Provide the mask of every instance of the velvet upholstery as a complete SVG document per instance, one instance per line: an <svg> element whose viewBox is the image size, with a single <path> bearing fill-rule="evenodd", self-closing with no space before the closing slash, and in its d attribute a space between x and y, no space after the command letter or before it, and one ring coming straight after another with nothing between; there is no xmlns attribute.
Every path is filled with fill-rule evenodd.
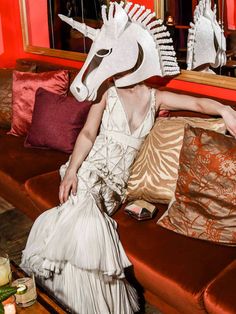
<svg viewBox="0 0 236 314"><path fill-rule="evenodd" d="M163 300L163 302L171 303L179 313L205 313L202 304L203 303L202 292L220 271L236 258L236 249L225 247L198 240L189 238L176 234L173 238L173 233L156 225L156 221L166 209L166 205L158 204L159 211L155 219L139 222L133 219L126 214L122 208L113 216L118 223L118 230L121 240L130 259L134 266L135 275L137 279L147 291ZM38 176L30 179L25 183L26 189L33 201L42 211L51 207L58 205L58 190L60 181L59 172L55 171L50 173ZM208 265L211 265L210 270Z"/></svg>
<svg viewBox="0 0 236 314"><path fill-rule="evenodd" d="M37 175L59 169L60 166L67 161L69 155L65 153L52 150L47 150L43 151L36 149L30 149L24 148L24 137L16 137L6 134L6 132L1 130L0 133L0 151L5 153L0 153L0 173L3 173L16 182L20 184L24 183L27 179ZM0 179L1 182L1 176Z"/></svg>
<svg viewBox="0 0 236 314"><path fill-rule="evenodd" d="M58 169L61 165L67 161L69 155L68 154L52 150L48 151L40 151L40 155L38 149L28 149L24 148L24 137L17 137L6 134L7 130L0 129L0 195L17 208L21 210L32 219L35 219L41 212L37 206L36 207L25 190L23 184L27 179L43 173Z"/></svg>
<svg viewBox="0 0 236 314"><path fill-rule="evenodd" d="M225 314L223 313L232 314L236 314L236 305L235 301L236 291L236 259L230 264L209 284L204 293L204 302L207 310L209 314Z"/></svg>
<svg viewBox="0 0 236 314"><path fill-rule="evenodd" d="M40 210L42 212L46 210L44 209L48 209L57 206L59 203L58 193L59 191L59 185L61 180L60 178L59 171L53 171L48 173L47 173L36 176L27 180L24 185L27 192L30 197L34 203Z"/></svg>
<svg viewBox="0 0 236 314"><path fill-rule="evenodd" d="M156 219L144 222L139 222L125 215L125 213L120 209L114 217L118 222L118 228L122 243L130 259L134 266L134 270L136 277L143 287L173 306L181 313L199 313L203 312L203 305L202 292L211 280L225 267L236 258L236 251L234 248L224 247L199 240L193 239L180 235L173 236L172 232L159 227L155 224Z"/></svg>

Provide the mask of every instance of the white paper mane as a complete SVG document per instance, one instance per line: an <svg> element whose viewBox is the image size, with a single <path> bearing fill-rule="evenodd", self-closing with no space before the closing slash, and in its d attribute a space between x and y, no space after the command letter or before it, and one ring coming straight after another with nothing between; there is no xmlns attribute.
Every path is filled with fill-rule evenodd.
<svg viewBox="0 0 236 314"><path fill-rule="evenodd" d="M216 5L212 11L211 4L211 0L200 0L194 11L194 23L190 23L191 28L189 30L188 40L187 47L187 69L190 70L195 69L203 65L208 68L209 65L214 68L224 65L226 62L226 40L223 31L219 25L216 18Z"/></svg>
<svg viewBox="0 0 236 314"><path fill-rule="evenodd" d="M82 23L78 22L59 14L60 18L82 33L87 37L94 40L85 62L79 73L73 82L70 89L74 96L80 101L87 99L92 100L96 98L98 89L106 79L120 73L126 72L126 75L115 80L116 87L124 87L138 83L152 76L159 75L157 76L175 75L179 73L179 68L176 60L175 53L169 33L166 29L161 20L154 20L155 14L143 6L136 4L120 2L121 3L111 2L108 9L106 6L102 6L102 12L103 26L99 29L94 29Z"/></svg>

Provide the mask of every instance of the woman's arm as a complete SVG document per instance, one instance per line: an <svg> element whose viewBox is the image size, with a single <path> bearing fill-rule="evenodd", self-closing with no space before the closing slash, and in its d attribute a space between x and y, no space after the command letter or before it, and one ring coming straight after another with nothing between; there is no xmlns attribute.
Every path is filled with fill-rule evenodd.
<svg viewBox="0 0 236 314"><path fill-rule="evenodd" d="M93 145L96 138L99 127L101 122L102 116L106 103L106 93L104 93L102 97L100 102L93 104L89 112L86 123L81 131L78 136L72 153L71 155L70 162L67 169L64 177L60 184L59 193L59 197L60 203L65 202L68 198L71 189L73 194L76 194L77 190L77 171L84 160L90 151Z"/></svg>
<svg viewBox="0 0 236 314"><path fill-rule="evenodd" d="M213 115L220 115L224 120L227 128L232 135L236 138L236 111L231 108L230 106L226 106L217 101L207 98L201 98L178 94L170 92L157 90L156 95L157 95L156 100L156 106L158 110L187 110L199 112L206 114Z"/></svg>

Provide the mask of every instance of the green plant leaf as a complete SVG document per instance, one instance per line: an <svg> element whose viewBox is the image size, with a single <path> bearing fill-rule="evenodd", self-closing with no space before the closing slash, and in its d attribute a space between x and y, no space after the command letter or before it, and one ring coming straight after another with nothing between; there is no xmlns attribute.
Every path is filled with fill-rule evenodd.
<svg viewBox="0 0 236 314"><path fill-rule="evenodd" d="M4 314L4 308L1 302L0 304L0 314Z"/></svg>
<svg viewBox="0 0 236 314"><path fill-rule="evenodd" d="M7 299L12 295L16 293L17 289L17 287L3 286L5 287L0 287L0 302L1 302Z"/></svg>

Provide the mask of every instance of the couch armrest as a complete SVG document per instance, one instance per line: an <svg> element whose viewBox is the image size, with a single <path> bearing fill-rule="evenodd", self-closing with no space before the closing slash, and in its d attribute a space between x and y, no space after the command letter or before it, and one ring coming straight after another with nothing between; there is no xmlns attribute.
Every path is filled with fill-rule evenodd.
<svg viewBox="0 0 236 314"><path fill-rule="evenodd" d="M204 294L204 302L208 313L217 314L227 313L228 314L236 314L236 259L231 263L221 272L218 275L206 288Z"/></svg>
<svg viewBox="0 0 236 314"><path fill-rule="evenodd" d="M59 191L60 178L59 171L54 171L47 173L33 177L29 179L25 182L25 188L27 192L34 204L38 207L41 212L45 211L45 210L53 207L59 205L58 191Z"/></svg>

